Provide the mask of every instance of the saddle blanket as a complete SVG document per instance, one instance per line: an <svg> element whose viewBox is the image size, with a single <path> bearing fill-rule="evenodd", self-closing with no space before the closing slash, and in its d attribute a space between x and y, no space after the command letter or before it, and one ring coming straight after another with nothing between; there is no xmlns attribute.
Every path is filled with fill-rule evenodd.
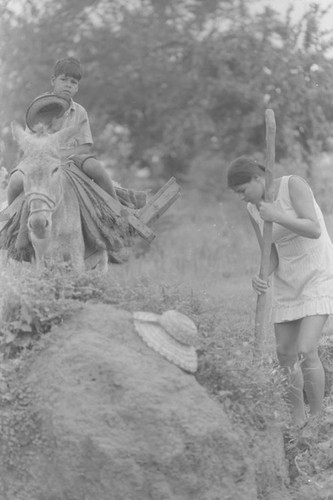
<svg viewBox="0 0 333 500"><path fill-rule="evenodd" d="M135 235L135 231L131 228L125 218L116 215L108 204L107 200L110 196L99 188L94 186L93 182L72 163L64 166L64 173L71 185L79 201L82 229L86 248L90 251L100 248L107 249L111 261L118 262L123 259L117 255L128 255L120 250L131 245L131 238ZM34 256L34 251L29 239L27 226L28 214L28 207L23 195L21 201L14 212L0 229L0 249L7 250L10 258L21 261L31 261ZM118 186L114 186L118 198L117 202L131 212L143 207L147 201L147 192L128 189ZM5 204L0 210L6 209Z"/></svg>

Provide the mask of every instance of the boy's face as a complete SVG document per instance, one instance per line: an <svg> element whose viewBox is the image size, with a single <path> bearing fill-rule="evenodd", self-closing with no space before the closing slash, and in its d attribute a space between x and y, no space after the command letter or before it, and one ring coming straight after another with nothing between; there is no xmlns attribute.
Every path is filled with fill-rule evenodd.
<svg viewBox="0 0 333 500"><path fill-rule="evenodd" d="M62 74L56 77L54 76L52 77L51 82L53 89L54 94L62 95L68 98L68 97L73 98L78 91L79 85L79 81L73 77Z"/></svg>

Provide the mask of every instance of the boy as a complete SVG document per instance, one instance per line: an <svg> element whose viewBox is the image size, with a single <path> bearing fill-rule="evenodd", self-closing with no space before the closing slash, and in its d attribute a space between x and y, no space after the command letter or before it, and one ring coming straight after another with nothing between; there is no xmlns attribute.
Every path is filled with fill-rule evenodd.
<svg viewBox="0 0 333 500"><path fill-rule="evenodd" d="M117 196L112 181L101 163L95 159L91 153L91 149L93 142L88 116L86 110L79 104L72 100L77 93L79 88L79 83L82 77L82 70L80 62L76 59L72 57L67 57L59 60L56 62L53 75L51 79L52 90L51 94L55 94L64 98L70 102L69 107L61 117L52 121L52 132L74 125L85 119L86 120L77 136L71 139L60 148L61 156L65 159L72 159L76 165L109 194L117 200ZM23 185L22 174L18 171L14 171L10 178L7 191L8 205L10 205L14 200L23 190Z"/></svg>

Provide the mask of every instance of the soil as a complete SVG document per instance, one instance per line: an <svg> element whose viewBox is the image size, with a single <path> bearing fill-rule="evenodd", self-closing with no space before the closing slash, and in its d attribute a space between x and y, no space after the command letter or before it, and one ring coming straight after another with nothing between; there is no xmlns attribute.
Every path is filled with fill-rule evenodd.
<svg viewBox="0 0 333 500"><path fill-rule="evenodd" d="M238 429L239 437L248 451L244 463L253 463L256 470L257 496L249 496L248 498L260 500L333 500L333 397L327 392L325 400L325 410L319 418L310 420L307 426L300 431L290 428L263 427L261 431L253 428L253 423L249 421L247 425L242 422ZM50 337L46 335L44 339L36 343L33 348L10 359L3 359L0 371L0 421L2 429L1 448L15 451L6 454L7 474L10 469L19 471L21 465L17 446L25 448L36 444L34 440L40 431L41 421L39 414L31 410L34 394L27 388L23 390L24 379L21 377L26 373L26 367L39 366L38 361L48 345ZM200 357L199 364L198 380L209 392L214 393L215 379L212 371L211 379L200 377L203 357ZM106 327L98 306L95 312L91 308L91 322L98 331ZM5 496L0 500L42 500L42 497L34 498L27 493L15 496ZM213 398L221 404L228 415L228 394L220 394L220 398ZM154 500L159 497L168 500L174 500L172 494L159 492L157 497L149 496ZM44 445L53 447L54 435L44 436ZM119 313L115 314L115 324L119 323ZM43 376L42 385L46 383L46 379L41 370L39 375ZM59 383L64 379L62 370L59 374ZM211 500L223 500L217 496L210 496ZM57 328L48 335L57 335ZM61 500L66 497L53 497ZM180 495L179 499L188 498ZM90 500L97 500L90 497L86 497ZM283 479L278 480L279 474ZM80 420L79 413L76 419ZM286 470L287 476L283 477ZM52 415L46 418L52 419ZM287 485L286 490L283 485Z"/></svg>

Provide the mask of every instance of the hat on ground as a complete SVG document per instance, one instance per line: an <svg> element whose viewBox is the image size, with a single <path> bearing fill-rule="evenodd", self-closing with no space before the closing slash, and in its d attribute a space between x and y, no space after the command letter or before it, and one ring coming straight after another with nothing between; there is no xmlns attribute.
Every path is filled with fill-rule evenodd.
<svg viewBox="0 0 333 500"><path fill-rule="evenodd" d="M162 316L153 313L137 311L133 313L135 329L145 343L150 347L169 361L186 371L193 373L197 372L198 365L197 354L195 348L190 342L184 343L183 340L179 340L166 329L161 323ZM181 325L179 331L183 328ZM190 322L190 319L185 316ZM184 337L181 334L181 339ZM183 320L183 315L181 315Z"/></svg>
<svg viewBox="0 0 333 500"><path fill-rule="evenodd" d="M185 345L190 345L197 346L199 340L198 335L197 328L194 322L187 316L175 310L168 310L161 315L159 319L160 325L175 339L181 343Z"/></svg>
<svg viewBox="0 0 333 500"><path fill-rule="evenodd" d="M47 126L51 126L53 118L59 118L70 108L70 100L62 96L54 94L44 94L34 99L27 109L26 114L26 123L30 130L36 133L36 124L41 123Z"/></svg>

